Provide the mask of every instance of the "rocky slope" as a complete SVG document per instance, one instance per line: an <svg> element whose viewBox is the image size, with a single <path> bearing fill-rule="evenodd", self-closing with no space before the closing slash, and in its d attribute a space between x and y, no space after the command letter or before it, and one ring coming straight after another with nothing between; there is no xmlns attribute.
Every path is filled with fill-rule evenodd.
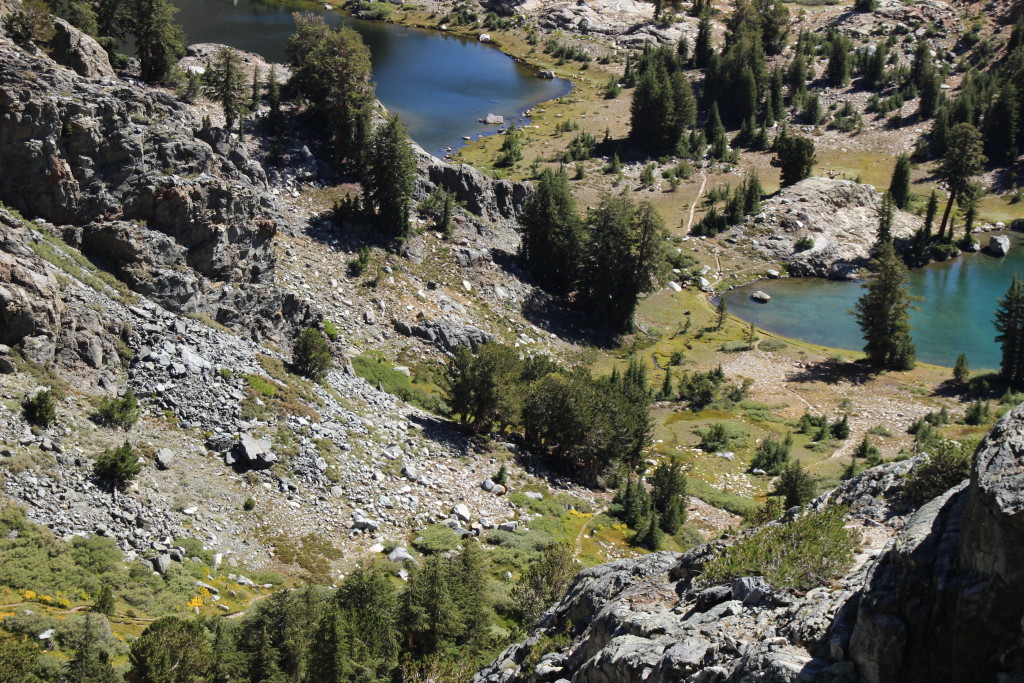
<svg viewBox="0 0 1024 683"><path fill-rule="evenodd" d="M902 476L914 466L913 460L872 469L809 505L814 508L835 504L849 504L848 526L861 530L863 548L852 568L840 581L796 595L773 589L758 577L739 578L727 586L700 587L701 564L715 549L707 545L685 554L664 553L592 567L578 575L562 601L547 612L527 641L512 646L476 677L477 682L562 680L615 683L631 681L788 681L836 681L883 683L902 681L1017 681L1024 675L1024 644L1020 624L1024 609L1021 543L1024 514L1024 404L1003 417L979 448L969 480L913 512L902 499ZM558 634L566 634L567 646L551 646Z"/></svg>

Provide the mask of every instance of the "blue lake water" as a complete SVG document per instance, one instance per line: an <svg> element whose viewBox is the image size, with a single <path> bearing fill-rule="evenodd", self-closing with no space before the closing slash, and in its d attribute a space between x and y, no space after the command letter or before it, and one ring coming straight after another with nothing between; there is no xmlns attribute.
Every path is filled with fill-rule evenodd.
<svg viewBox="0 0 1024 683"><path fill-rule="evenodd" d="M175 20L183 26L189 43L214 42L253 52L271 61L283 62L286 39L294 30L292 11L320 11L331 25L345 22L360 33L371 51L378 99L390 110L399 113L413 138L430 153L441 154L446 147L458 148L466 135L472 137L496 131L496 126L477 123L490 112L516 121L531 106L565 95L572 86L565 80L536 79L535 72L500 52L494 46L440 32L356 19L321 9L320 5L305 3L293 5L242 0L174 0L180 11Z"/></svg>
<svg viewBox="0 0 1024 683"><path fill-rule="evenodd" d="M922 298L911 315L912 333L919 360L951 367L959 353L966 353L972 369L999 368L1000 350L994 339L993 320L998 298L1003 296L1015 272L1024 276L1024 244L1018 236L1011 235L1013 247L1006 257L998 258L982 253L964 255L954 260L910 271L909 294ZM860 283L832 281L810 278L790 278L757 282L726 294L730 313L763 329L789 337L832 347L860 350L864 343L859 329L849 311L864 291ZM749 298L750 293L761 289L773 297L769 303L760 305Z"/></svg>

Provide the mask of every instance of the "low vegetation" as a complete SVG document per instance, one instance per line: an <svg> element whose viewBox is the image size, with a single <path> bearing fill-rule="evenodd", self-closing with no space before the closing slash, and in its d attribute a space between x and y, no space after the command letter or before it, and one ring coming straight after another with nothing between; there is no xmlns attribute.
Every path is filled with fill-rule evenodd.
<svg viewBox="0 0 1024 683"><path fill-rule="evenodd" d="M700 582L708 586L727 583L736 578L746 576L763 576L773 587L791 590L805 590L825 584L841 575L852 563L857 539L854 532L844 528L846 510L841 507L831 507L822 512L806 514L789 523L768 526L744 536L706 564Z"/></svg>

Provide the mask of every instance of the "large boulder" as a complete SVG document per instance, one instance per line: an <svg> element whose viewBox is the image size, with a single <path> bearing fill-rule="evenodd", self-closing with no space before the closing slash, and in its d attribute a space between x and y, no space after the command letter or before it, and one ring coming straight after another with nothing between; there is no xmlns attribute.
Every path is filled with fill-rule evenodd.
<svg viewBox="0 0 1024 683"><path fill-rule="evenodd" d="M989 238L988 251L996 256L1002 257L1007 255L1010 251L1011 245L1009 237L1005 235L995 235Z"/></svg>
<svg viewBox="0 0 1024 683"><path fill-rule="evenodd" d="M63 19L54 18L53 22L55 33L49 44L49 56L59 64L71 69L81 76L89 78L115 78L116 74L111 66L106 51L90 36L79 30Z"/></svg>
<svg viewBox="0 0 1024 683"><path fill-rule="evenodd" d="M837 279L853 278L868 261L876 239L879 213L882 205L882 195L872 186L846 180L812 177L788 187L763 203L762 213L738 230L752 229L758 232L755 248L769 260L787 262L789 275L826 277ZM897 209L894 213L892 233L899 250L922 224L922 219ZM813 247L802 249L798 247L799 239L807 237L813 239ZM766 238L759 236L767 227L772 234Z"/></svg>

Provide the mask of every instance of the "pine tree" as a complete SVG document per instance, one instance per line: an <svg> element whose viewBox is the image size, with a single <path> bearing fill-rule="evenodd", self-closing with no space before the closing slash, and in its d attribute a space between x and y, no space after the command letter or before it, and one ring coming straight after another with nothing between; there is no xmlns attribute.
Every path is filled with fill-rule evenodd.
<svg viewBox="0 0 1024 683"><path fill-rule="evenodd" d="M1020 108L1020 99L1017 89L1009 78L985 118L985 153L995 163L1008 164L1018 156L1019 146L1018 134L1021 122Z"/></svg>
<svg viewBox="0 0 1024 683"><path fill-rule="evenodd" d="M1016 391L1024 388L1024 286L1016 273L1012 279L1011 284L1003 298L999 299L996 312L995 325L998 334L995 339L1001 345L1001 361L1000 368L1002 378L1011 389Z"/></svg>
<svg viewBox="0 0 1024 683"><path fill-rule="evenodd" d="M882 244L887 244L892 245L893 238L892 233L894 214L894 202L890 194L886 193L883 197L882 204L879 211L879 221L876 241L873 252L877 254Z"/></svg>
<svg viewBox="0 0 1024 683"><path fill-rule="evenodd" d="M833 87L846 87L850 83L851 65L851 60L853 53L852 41L838 34L831 40L829 52L829 59L826 69L826 78Z"/></svg>
<svg viewBox="0 0 1024 683"><path fill-rule="evenodd" d="M954 202L960 194L968 189L973 177L982 171L987 159L983 153L981 136L978 130L971 123L959 123L951 129L944 157L936 171L937 175L944 180L949 191L949 196L939 231L940 236L944 235L950 212Z"/></svg>
<svg viewBox="0 0 1024 683"><path fill-rule="evenodd" d="M670 398L673 394L673 386L671 369L670 368L666 370L661 389L658 396L663 399Z"/></svg>
<svg viewBox="0 0 1024 683"><path fill-rule="evenodd" d="M373 137L372 152L369 156L366 182L368 198L375 209L378 220L378 230L389 237L402 241L410 235L409 207L414 187L416 167L415 159L405 126L396 114L389 117L378 129Z"/></svg>
<svg viewBox="0 0 1024 683"><path fill-rule="evenodd" d="M785 466L776 484L774 494L783 496L786 509L802 505L811 500L815 493L816 485L814 480L803 468L799 461L793 461Z"/></svg>
<svg viewBox="0 0 1024 683"><path fill-rule="evenodd" d="M728 151L728 145L725 128L721 120L717 103L713 103L705 127L707 138L710 145L710 157L720 160L724 159Z"/></svg>
<svg viewBox="0 0 1024 683"><path fill-rule="evenodd" d="M924 231L927 238L930 238L932 233L935 218L937 214L938 206L938 197L936 192L933 188L928 200L924 224Z"/></svg>
<svg viewBox="0 0 1024 683"><path fill-rule="evenodd" d="M268 100L269 112L267 121L272 130L279 131L283 123L283 119L281 110L280 85L277 79L276 66L272 64L270 70L268 78Z"/></svg>
<svg viewBox="0 0 1024 683"><path fill-rule="evenodd" d="M241 63L237 53L229 47L224 47L217 54L210 73L212 99L221 105L225 120L225 130L230 131L235 125L244 107L244 92L245 86Z"/></svg>
<svg viewBox="0 0 1024 683"><path fill-rule="evenodd" d="M253 69L249 108L252 113L257 113L260 107L261 99L260 70L258 66Z"/></svg>
<svg viewBox="0 0 1024 683"><path fill-rule="evenodd" d="M909 155L903 153L898 158L892 174L889 189L889 194L896 208L903 210L907 209L911 200L911 168Z"/></svg>
<svg viewBox="0 0 1024 683"><path fill-rule="evenodd" d="M64 667L64 676L61 680L67 683L114 683L118 678L109 660L108 652L100 647L105 619L102 615L87 614L77 634L74 634L71 644L74 654Z"/></svg>
<svg viewBox="0 0 1024 683"><path fill-rule="evenodd" d="M565 294L573 290L578 280L583 238L583 230L565 169L553 170L547 167L542 173L533 192L524 203L519 222L519 230L522 236L519 252L520 261L534 276L542 288L557 294Z"/></svg>
<svg viewBox="0 0 1024 683"><path fill-rule="evenodd" d="M781 169L781 183L784 188L810 177L817 159L815 155L815 146L812 139L786 133L779 137L776 143L776 157L770 162Z"/></svg>
<svg viewBox="0 0 1024 683"><path fill-rule="evenodd" d="M966 383L970 376L970 372L967 357L965 353L960 353L957 358L953 370L953 380L958 384L962 384Z"/></svg>
<svg viewBox="0 0 1024 683"><path fill-rule="evenodd" d="M654 510L658 513L660 527L666 533L674 535L686 520L687 500L686 481L682 460L677 456L673 455L656 467L649 479L652 486L651 499Z"/></svg>
<svg viewBox="0 0 1024 683"><path fill-rule="evenodd" d="M915 348L910 336L909 312L912 300L906 292L907 280L906 267L896 254L891 241L879 245L871 267L872 274L864 287L867 291L856 303L853 312L866 342L864 349L869 361L879 367L892 370L908 370L913 368L915 363Z"/></svg>
<svg viewBox="0 0 1024 683"><path fill-rule="evenodd" d="M115 606L115 601L113 591L108 583L103 583L97 596L96 601L93 606L93 611L108 617L112 614Z"/></svg>
<svg viewBox="0 0 1024 683"><path fill-rule="evenodd" d="M921 120L928 120L935 115L942 96L941 81L933 66L929 60L923 68L918 93L919 98L918 113Z"/></svg>
<svg viewBox="0 0 1024 683"><path fill-rule="evenodd" d="M719 302L716 307L717 319L716 326L716 330L720 330L724 325L728 316L728 305L725 297L721 295Z"/></svg>
<svg viewBox="0 0 1024 683"><path fill-rule="evenodd" d="M710 63L714 50L712 43L712 27L710 19L706 13L702 13L699 21L694 53L694 67L701 69L707 68Z"/></svg>
<svg viewBox="0 0 1024 683"><path fill-rule="evenodd" d="M173 19L178 10L169 0L128 0L128 13L130 17L130 32L134 35L137 53L140 61L142 80L150 83L160 81L166 78L174 64L185 52L185 38L181 27L173 23Z"/></svg>

